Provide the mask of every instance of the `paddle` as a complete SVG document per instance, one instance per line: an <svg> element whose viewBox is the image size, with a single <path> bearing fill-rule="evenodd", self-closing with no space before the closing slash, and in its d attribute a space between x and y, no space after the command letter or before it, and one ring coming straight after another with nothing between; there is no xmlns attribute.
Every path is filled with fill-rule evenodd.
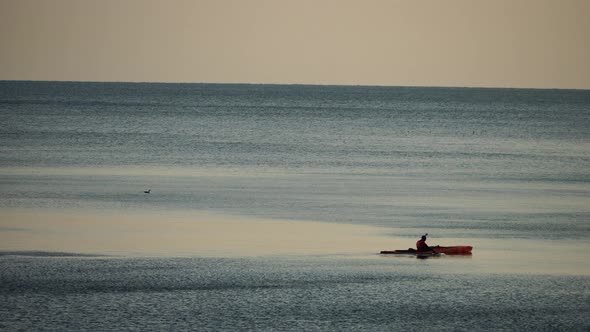
<svg viewBox="0 0 590 332"><path fill-rule="evenodd" d="M434 252L432 253L437 253L431 248L433 247L428 246L428 250ZM423 236L425 239L428 235L428 233L425 233Z"/></svg>
<svg viewBox="0 0 590 332"><path fill-rule="evenodd" d="M430 246L428 247L430 251L432 251L433 254L438 254L434 249L434 247L430 247ZM428 233L426 233L422 236L427 237L428 235Z"/></svg>

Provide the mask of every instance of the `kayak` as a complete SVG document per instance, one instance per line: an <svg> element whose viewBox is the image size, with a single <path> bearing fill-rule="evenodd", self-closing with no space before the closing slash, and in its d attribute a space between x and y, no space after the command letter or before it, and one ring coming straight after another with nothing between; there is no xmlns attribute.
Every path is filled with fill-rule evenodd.
<svg viewBox="0 0 590 332"><path fill-rule="evenodd" d="M433 252L435 251L418 251L414 249L410 249L412 250L401 250L385 251L381 251L380 254L396 255L405 256L414 256L418 258L422 258L435 257L443 255L444 254Z"/></svg>
<svg viewBox="0 0 590 332"><path fill-rule="evenodd" d="M380 254L387 254L410 255L433 255L437 254L454 255L470 255L473 248L472 246L438 246L434 247L429 247L433 250L429 251L417 251L416 249L410 248L406 250L381 251Z"/></svg>
<svg viewBox="0 0 590 332"><path fill-rule="evenodd" d="M473 248L472 246L437 246L431 248L436 252L443 253L447 255L470 255Z"/></svg>
<svg viewBox="0 0 590 332"><path fill-rule="evenodd" d="M418 251L414 249L409 249L407 250L401 250L385 251L381 251L380 254L389 254L408 255L436 255L436 254L440 255L440 253L437 253L433 251Z"/></svg>

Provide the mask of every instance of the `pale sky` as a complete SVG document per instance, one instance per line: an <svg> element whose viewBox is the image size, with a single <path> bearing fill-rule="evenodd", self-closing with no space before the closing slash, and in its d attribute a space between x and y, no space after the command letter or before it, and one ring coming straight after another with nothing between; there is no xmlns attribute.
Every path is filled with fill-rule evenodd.
<svg viewBox="0 0 590 332"><path fill-rule="evenodd" d="M28 80L259 83L425 86L457 86L567 88L590 89L590 0L405 0L234 0L161 0L0 0L0 80Z"/></svg>

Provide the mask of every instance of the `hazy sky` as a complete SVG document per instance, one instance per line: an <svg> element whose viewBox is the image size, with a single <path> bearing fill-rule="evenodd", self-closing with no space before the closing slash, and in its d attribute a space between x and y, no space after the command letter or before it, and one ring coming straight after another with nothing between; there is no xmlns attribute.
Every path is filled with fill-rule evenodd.
<svg viewBox="0 0 590 332"><path fill-rule="evenodd" d="M0 80L136 81L282 83L388 85L580 88L590 89L590 0L431 0L357 0L206 0L183 1L173 0L0 0Z"/></svg>

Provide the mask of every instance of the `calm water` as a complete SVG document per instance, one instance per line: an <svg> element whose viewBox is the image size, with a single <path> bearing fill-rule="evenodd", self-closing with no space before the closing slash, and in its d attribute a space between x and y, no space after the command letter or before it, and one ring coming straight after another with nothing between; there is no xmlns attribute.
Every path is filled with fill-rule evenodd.
<svg viewBox="0 0 590 332"><path fill-rule="evenodd" d="M451 232L453 236L496 236L575 239L586 238L590 230L590 91L482 89L227 85L0 82L0 208L163 209L197 209L260 217L354 223L426 229L434 233ZM149 188L154 191L149 199L136 193Z"/></svg>
<svg viewBox="0 0 590 332"><path fill-rule="evenodd" d="M437 330L590 330L590 267L582 254L590 250L590 91L436 88L28 82L0 82L0 321L0 330L192 329L197 330L409 330L428 327ZM213 259L201 251L172 253L160 258L71 256L50 252L55 246L37 240L44 237L70 245L83 229L106 241L94 254L110 253L109 237L132 241L137 234L114 227L125 217L160 214L163 222L144 226L161 232L174 227L165 216L193 211L263 220L306 221L377 227L381 236L391 238L393 248L408 248L422 232L434 235L431 244L444 244L445 238L476 246L473 257L428 259L386 258L365 251L340 256L325 248L320 256L272 256L280 244L251 243L268 249L268 255L222 254ZM73 217L76 225L59 223L43 216L58 213ZM24 224L10 213L38 214L37 221ZM90 215L99 215L113 222L90 224ZM72 244L63 251L85 253L84 246Z"/></svg>
<svg viewBox="0 0 590 332"><path fill-rule="evenodd" d="M154 330L233 331L237 330L350 331L407 331L428 329L439 331L521 330L532 331L587 331L590 326L588 321L590 294L588 277L459 273L448 271L448 260L382 259L343 260L313 257L297 259L255 258L232 259L180 258L156 259L113 259L70 257L13 257L0 260L1 274L0 328L8 330Z"/></svg>

